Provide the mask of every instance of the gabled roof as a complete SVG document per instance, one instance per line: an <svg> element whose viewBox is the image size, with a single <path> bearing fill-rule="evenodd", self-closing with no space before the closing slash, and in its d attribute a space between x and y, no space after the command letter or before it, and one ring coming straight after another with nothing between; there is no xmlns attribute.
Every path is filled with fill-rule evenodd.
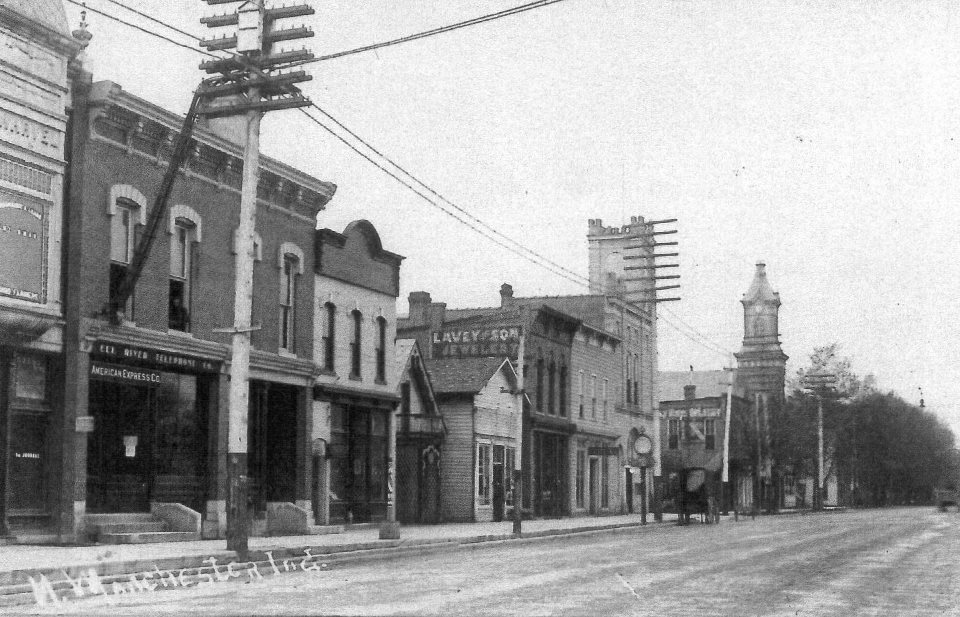
<svg viewBox="0 0 960 617"><path fill-rule="evenodd" d="M424 362L435 392L451 394L476 394L480 392L494 375L504 369L512 386L516 379L512 366L508 360L501 357L479 357L477 358L450 358L426 360Z"/></svg>
<svg viewBox="0 0 960 617"><path fill-rule="evenodd" d="M395 343L395 365L397 369L397 374L401 376L397 383L397 392L399 396L403 375L409 372L411 379L416 386L423 402L432 408L427 413L438 413L435 395L435 391L429 374L424 366L425 362L416 339L397 339Z"/></svg>

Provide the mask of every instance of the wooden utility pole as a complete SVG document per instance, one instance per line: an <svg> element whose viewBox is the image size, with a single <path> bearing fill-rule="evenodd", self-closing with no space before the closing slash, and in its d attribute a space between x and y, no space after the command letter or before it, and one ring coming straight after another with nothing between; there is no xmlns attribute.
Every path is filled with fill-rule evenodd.
<svg viewBox="0 0 960 617"><path fill-rule="evenodd" d="M817 398L817 444L816 479L813 497L813 510L823 510L824 494L824 449L823 426L823 397L834 388L837 381L836 375L829 373L809 373L804 378L804 388L813 392Z"/></svg>
<svg viewBox="0 0 960 617"><path fill-rule="evenodd" d="M727 498L730 494L729 477L729 450L730 432L732 409L732 395L735 376L735 370L732 364L730 368L726 369L729 373L729 381L727 391L726 406L724 422L723 463L721 478L721 507L723 514L727 514ZM736 510L736 503L733 508Z"/></svg>
<svg viewBox="0 0 960 617"><path fill-rule="evenodd" d="M202 23L212 27L237 26L235 35L204 40L201 45L212 51L235 50L230 57L201 63L201 69L221 75L207 80L202 85L207 104L199 113L207 117L243 116L245 124L244 154L235 269L234 322L232 327L217 330L230 332L232 336L230 375L227 462L227 549L246 555L248 549L248 437L250 333L259 327L251 324L254 239L259 173L259 139L261 119L265 111L305 106L309 103L292 84L310 79L304 72L273 74L293 62L313 58L308 51L274 53L273 42L313 36L313 32L303 27L280 29L274 27L274 20L313 14L313 9L305 5L266 9L262 0L243 0L234 12L201 19ZM210 5L228 4L239 0L205 0Z"/></svg>
<svg viewBox="0 0 960 617"><path fill-rule="evenodd" d="M524 371L525 341L526 333L521 329L518 353L516 408L518 413L516 447L514 459L513 480L513 531L514 535L520 535L522 531L522 455L524 412Z"/></svg>

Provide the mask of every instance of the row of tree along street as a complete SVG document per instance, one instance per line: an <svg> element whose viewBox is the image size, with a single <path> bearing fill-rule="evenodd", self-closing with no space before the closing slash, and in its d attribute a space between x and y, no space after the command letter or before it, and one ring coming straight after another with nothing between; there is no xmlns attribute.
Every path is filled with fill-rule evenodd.
<svg viewBox="0 0 960 617"><path fill-rule="evenodd" d="M852 372L850 359L838 355L838 344L815 348L808 367L798 371L797 378L788 385L789 394L783 407L772 409L770 447L775 473L817 478L818 439L817 422L818 404L823 404L824 477L836 479L839 504L849 506L879 506L932 503L935 488L956 488L960 474L960 459L952 431L933 413L924 407L923 399L916 406L896 394L879 390L872 375L862 378ZM830 394L804 390L805 376L828 372L836 376L836 383Z"/></svg>

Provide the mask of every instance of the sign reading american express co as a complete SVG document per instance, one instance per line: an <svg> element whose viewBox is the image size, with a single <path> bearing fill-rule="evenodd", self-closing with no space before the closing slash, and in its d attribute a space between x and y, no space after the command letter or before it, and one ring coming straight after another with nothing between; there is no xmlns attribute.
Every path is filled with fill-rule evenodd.
<svg viewBox="0 0 960 617"><path fill-rule="evenodd" d="M518 326L501 326L497 327L453 329L434 331L432 335L433 356L437 358L444 357L469 357L500 356L513 358L517 355L522 329Z"/></svg>
<svg viewBox="0 0 960 617"><path fill-rule="evenodd" d="M92 378L116 381L127 383L136 383L145 385L158 384L161 382L162 374L160 371L114 365L91 361L90 377Z"/></svg>

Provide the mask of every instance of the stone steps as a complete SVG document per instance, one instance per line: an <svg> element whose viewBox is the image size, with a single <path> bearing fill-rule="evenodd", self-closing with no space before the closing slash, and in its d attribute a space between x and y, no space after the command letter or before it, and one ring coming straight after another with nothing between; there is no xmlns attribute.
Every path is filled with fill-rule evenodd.
<svg viewBox="0 0 960 617"><path fill-rule="evenodd" d="M142 532L110 533L103 533L98 536L98 542L102 544L132 544L165 542L176 542L197 541L201 540L201 534L196 532L156 531L146 531Z"/></svg>

